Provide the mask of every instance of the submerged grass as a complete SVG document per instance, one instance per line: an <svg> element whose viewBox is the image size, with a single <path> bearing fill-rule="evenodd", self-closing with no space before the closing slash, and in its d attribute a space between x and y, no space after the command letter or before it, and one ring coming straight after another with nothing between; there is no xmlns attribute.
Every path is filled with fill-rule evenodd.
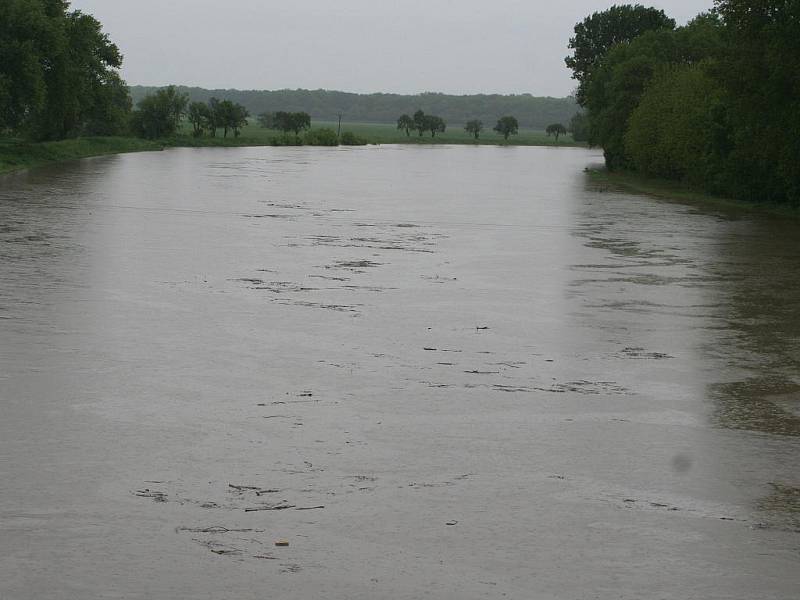
<svg viewBox="0 0 800 600"><path fill-rule="evenodd" d="M52 142L32 143L14 139L0 139L0 173L5 173L21 169L36 167L49 163L105 155L131 152L161 150L163 145L155 142L134 138L112 137L88 137Z"/></svg>
<svg viewBox="0 0 800 600"><path fill-rule="evenodd" d="M605 169L589 169L587 172L592 181L596 183L615 187L626 190L694 205L707 209L714 209L723 210L730 213L740 213L755 212L783 217L800 218L800 206L790 206L766 202L759 203L716 196L694 189L682 182L650 177L633 172L625 171L617 171L611 172Z"/></svg>

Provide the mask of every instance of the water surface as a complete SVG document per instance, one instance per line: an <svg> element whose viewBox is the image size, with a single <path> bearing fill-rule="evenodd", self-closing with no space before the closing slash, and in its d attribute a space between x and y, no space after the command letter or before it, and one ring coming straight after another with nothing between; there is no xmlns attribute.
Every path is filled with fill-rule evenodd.
<svg viewBox="0 0 800 600"><path fill-rule="evenodd" d="M602 159L586 149L384 146L361 148L186 149L85 160L0 178L0 599L65 598L455 598L790 599L800 590L800 275L796 221L718 212L597 187L582 170Z"/></svg>

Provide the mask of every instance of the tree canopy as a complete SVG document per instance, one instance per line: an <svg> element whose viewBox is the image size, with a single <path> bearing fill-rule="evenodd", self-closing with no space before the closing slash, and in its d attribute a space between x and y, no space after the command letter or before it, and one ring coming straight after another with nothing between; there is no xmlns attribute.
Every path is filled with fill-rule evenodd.
<svg viewBox="0 0 800 600"><path fill-rule="evenodd" d="M612 47L623 42L629 42L645 32L663 29L674 29L675 21L667 16L663 11L655 8L648 8L636 3L636 5L616 5L607 10L594 13L575 26L574 35L569 41L569 48L574 52L565 59L567 65L573 72L573 78L579 82L576 97L579 104L586 105L586 82L593 70Z"/></svg>
<svg viewBox="0 0 800 600"><path fill-rule="evenodd" d="M507 141L510 135L515 135L518 133L519 125L517 119L513 116L502 116L497 122L497 123L493 129L504 137Z"/></svg>
<svg viewBox="0 0 800 600"><path fill-rule="evenodd" d="M70 11L68 2L61 0L3 0L0 4L0 132L10 131L40 140L50 140L83 134L114 134L126 129L131 106L127 88L117 72L122 63L122 54L102 30L102 26L95 18L80 11Z"/></svg>
<svg viewBox="0 0 800 600"><path fill-rule="evenodd" d="M711 192L754 201L768 201L800 205L800 75L800 0L716 0L713 12L699 15L685 26L672 29L668 23L602 50L587 70L574 64L574 76L581 81L581 100L586 108L590 142L603 147L609 169L634 169L647 174L685 181Z"/></svg>
<svg viewBox="0 0 800 600"><path fill-rule="evenodd" d="M157 139L171 136L176 134L179 128L181 120L185 113L189 100L187 95L179 93L174 86L158 90L155 94L149 95L139 102L132 118L132 129L138 136L150 139Z"/></svg>
<svg viewBox="0 0 800 600"><path fill-rule="evenodd" d="M557 142L560 135L566 135L567 131L566 127L560 123L556 123L547 126L546 133L548 137L553 135Z"/></svg>
<svg viewBox="0 0 800 600"><path fill-rule="evenodd" d="M473 135L476 140L479 139L479 134L483 129L483 125L482 121L475 119L467 122L465 126L465 131Z"/></svg>

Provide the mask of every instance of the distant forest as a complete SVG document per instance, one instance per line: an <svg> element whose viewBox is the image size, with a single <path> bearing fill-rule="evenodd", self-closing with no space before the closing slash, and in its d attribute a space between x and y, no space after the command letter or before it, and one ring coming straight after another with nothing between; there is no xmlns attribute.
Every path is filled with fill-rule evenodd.
<svg viewBox="0 0 800 600"><path fill-rule="evenodd" d="M385 94L361 94L323 90L280 90L274 91L205 89L194 87L177 86L177 92L188 94L190 101L207 102L213 97L241 104L253 115L280 111L309 113L314 120L335 121L340 113L344 121L371 123L395 123L401 114L413 114L418 109L440 116L449 124L463 124L475 118L492 124L503 115L515 115L521 127L542 130L552 123L568 124L579 108L573 98L536 97L529 95L449 95L438 93L426 93L415 95ZM135 104L158 89L158 87L130 86L130 93Z"/></svg>

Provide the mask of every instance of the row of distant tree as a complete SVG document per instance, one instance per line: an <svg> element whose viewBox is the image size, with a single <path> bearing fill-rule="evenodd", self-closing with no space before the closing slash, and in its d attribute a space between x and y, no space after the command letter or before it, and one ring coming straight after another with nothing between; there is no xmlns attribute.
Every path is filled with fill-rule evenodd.
<svg viewBox="0 0 800 600"><path fill-rule="evenodd" d="M646 174L689 182L710 192L755 201L769 201L800 205L800 4L794 0L715 0L715 8L680 27L660 9L623 5L591 15L576 26L567 63L578 83L577 100L585 108L590 142L603 148L609 169L634 169Z"/></svg>
<svg viewBox="0 0 800 600"><path fill-rule="evenodd" d="M434 115L427 115L421 110L417 110L412 117L405 113L397 119L397 129L404 131L409 138L412 131L417 132L420 137L426 132L430 132L433 138L438 133L444 133L446 129L446 124L442 118ZM508 140L510 135L518 135L519 123L516 117L508 115L499 118L493 130ZM477 141L484 128L484 123L479 119L473 119L466 122L465 131L473 136ZM546 132L548 136L553 135L557 142L560 135L565 135L568 131L562 123L547 125Z"/></svg>
<svg viewBox="0 0 800 600"><path fill-rule="evenodd" d="M311 118L308 113L301 111L296 112L279 111L262 113L258 116L258 120L261 126L268 129L278 130L288 135L292 131L297 137L303 131L311 128Z"/></svg>
<svg viewBox="0 0 800 600"><path fill-rule="evenodd" d="M188 93L191 101L207 102L211 97L226 98L243 105L254 115L279 111L296 112L307 112L315 119L327 122L335 122L340 114L348 122L379 123L394 123L399 115L406 113L410 115L419 108L430 114L437 115L450 124L465 123L471 119L479 119L486 123L494 123L498 115L514 115L518 120L521 128L543 130L550 123L567 123L579 108L573 98L549 98L535 97L528 94L506 95L489 94L455 95L428 92L414 95L405 95L381 93L371 94L360 94L330 90L258 90L206 89L194 87L178 87L180 93ZM132 86L131 93L135 103L146 95L154 92L157 88Z"/></svg>
<svg viewBox="0 0 800 600"><path fill-rule="evenodd" d="M150 139L157 139L173 136L179 132L182 119L186 118L192 126L192 132L195 137L201 137L207 133L212 137L216 137L217 131L222 128L225 139L231 130L236 138L240 135L241 128L247 124L248 112L243 106L228 100L219 100L212 97L207 103L199 102L189 102L188 95L178 92L173 85L146 96L137 104L137 110L133 112L131 120L131 130L138 136Z"/></svg>

